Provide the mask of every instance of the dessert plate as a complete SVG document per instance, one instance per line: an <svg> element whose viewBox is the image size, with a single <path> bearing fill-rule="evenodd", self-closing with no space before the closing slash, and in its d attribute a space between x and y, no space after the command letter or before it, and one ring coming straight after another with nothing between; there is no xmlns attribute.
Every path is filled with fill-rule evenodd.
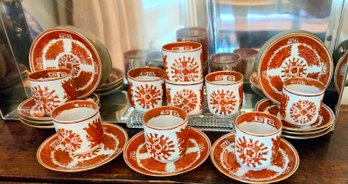
<svg viewBox="0 0 348 184"><path fill-rule="evenodd" d="M280 104L282 92L283 81L296 76L303 77L307 77L319 80L327 87L331 81L333 70L333 60L329 51L320 39L308 32L302 31L293 31L279 34L275 36L265 43L260 52L261 53L258 57L258 73L260 84L265 95L275 103Z"/></svg>
<svg viewBox="0 0 348 184"><path fill-rule="evenodd" d="M48 29L37 36L33 42L30 49L29 60L31 71L39 71L50 68L67 68L72 69L73 79L75 84L77 95L80 99L86 97L92 93L98 86L101 80L103 67L102 64L103 61L94 44L86 37L74 29L70 29L61 27L57 28Z"/></svg>
<svg viewBox="0 0 348 184"><path fill-rule="evenodd" d="M275 159L269 167L258 171L249 170L241 166L235 159L234 149L235 135L234 133L230 133L225 135L220 138L213 144L211 152L210 157L213 163L218 170L227 176L233 179L237 180L241 182L252 183L271 183L278 182L287 178L294 174L297 169L299 165L299 156L296 150L290 143L283 139L281 139L280 147L277 158Z"/></svg>
<svg viewBox="0 0 348 184"><path fill-rule="evenodd" d="M188 129L189 138L188 145L186 153L183 157L176 161L166 163L162 163L157 161L153 159L147 151L144 138L144 133L140 132L130 139L125 148L123 156L126 163L130 168L137 172L145 175L162 177L178 175L192 170L196 168L202 164L206 160L209 155L211 144L209 139L204 133L197 129L190 127Z"/></svg>
<svg viewBox="0 0 348 184"><path fill-rule="evenodd" d="M50 116L46 116L38 110L35 106L35 102L33 98L28 98L19 104L17 108L17 112L19 115L28 119L42 121L52 121L52 119Z"/></svg>
<svg viewBox="0 0 348 184"><path fill-rule="evenodd" d="M345 52L345 53L339 60L335 68L334 79L334 80L335 87L340 95L341 92L341 88L345 86L346 78L346 74L348 58L348 52Z"/></svg>
<svg viewBox="0 0 348 184"><path fill-rule="evenodd" d="M333 111L326 105L322 104L321 110L319 115L319 119L314 124L307 126L298 126L290 124L283 120L282 120L283 124L283 128L284 130L300 132L299 131L305 132L303 131L315 131L329 126L333 124L335 119ZM268 99L263 99L258 102L255 106L256 111L265 112L269 113L276 116L281 119L282 119L282 118L279 111L279 106Z"/></svg>
<svg viewBox="0 0 348 184"><path fill-rule="evenodd" d="M331 124L331 125L322 129L317 130L313 131L303 132L289 131L284 129L282 130L282 134L290 135L299 136L307 136L320 134L328 130L329 128L330 130L333 126L333 124Z"/></svg>
<svg viewBox="0 0 348 184"><path fill-rule="evenodd" d="M124 129L116 125L108 123L103 123L103 127L104 133L102 142L100 146L95 150L91 152L84 154L78 155L74 155L69 153L64 150L62 145L59 144L56 134L50 137L41 144L37 151L37 159L40 164L44 167L51 170L63 172L76 172L88 170L96 168L109 162L118 156L122 151L128 139L128 135Z"/></svg>
<svg viewBox="0 0 348 184"><path fill-rule="evenodd" d="M20 115L18 115L19 119L20 119L29 123L40 125L53 125L53 120L47 120L49 121L43 120L44 121L40 120L37 120L29 119Z"/></svg>

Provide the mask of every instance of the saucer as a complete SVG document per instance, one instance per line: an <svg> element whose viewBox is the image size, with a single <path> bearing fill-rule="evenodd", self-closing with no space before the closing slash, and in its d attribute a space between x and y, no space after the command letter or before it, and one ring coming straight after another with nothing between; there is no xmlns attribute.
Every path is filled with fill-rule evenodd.
<svg viewBox="0 0 348 184"><path fill-rule="evenodd" d="M297 131L289 131L284 129L282 130L282 134L299 136L305 136L305 135L307 136L320 134L327 131L327 130L332 128L333 126L333 122L331 125L322 129L317 130L313 131L304 132L302 131L303 132Z"/></svg>
<svg viewBox="0 0 348 184"><path fill-rule="evenodd" d="M96 90L96 93L100 96L105 96L116 92L120 90L121 88L122 90L123 85L122 81L120 84L106 91L98 92Z"/></svg>
<svg viewBox="0 0 348 184"><path fill-rule="evenodd" d="M302 140L307 139L311 139L320 137L325 135L331 132L332 131L331 128L333 126L329 126L331 127L329 128L323 132L322 133L314 134L299 135L295 135L283 134L283 132L281 136L285 138L292 139Z"/></svg>
<svg viewBox="0 0 348 184"><path fill-rule="evenodd" d="M259 82L258 76L256 72L253 72L250 76L249 80L252 85L256 88L260 90L262 90L262 88Z"/></svg>
<svg viewBox="0 0 348 184"><path fill-rule="evenodd" d="M97 89L110 87L111 86L115 85L121 81L123 81L124 73L123 71L117 68L112 68L111 72L110 72L109 76L106 81L100 84L99 85Z"/></svg>
<svg viewBox="0 0 348 184"><path fill-rule="evenodd" d="M147 151L144 140L144 135L143 131L137 134L130 139L125 148L123 156L126 163L130 168L137 172L145 175L162 177L178 175L193 170L199 166L208 158L211 145L211 143L209 139L204 133L197 129L190 127L188 129L189 138L187 150L185 155L181 158L179 160L166 163L162 163L157 161L153 159Z"/></svg>
<svg viewBox="0 0 348 184"><path fill-rule="evenodd" d="M315 123L307 126L297 126L289 123L283 120L282 120L283 124L283 128L284 130L293 131L313 131L325 128L333 124L335 119L333 111L326 105L322 103L322 107L320 111L319 118ZM269 113L276 116L281 119L282 119L282 118L279 111L279 106L268 99L263 99L258 102L255 106L256 111L265 112Z"/></svg>
<svg viewBox="0 0 348 184"><path fill-rule="evenodd" d="M48 125L38 124L32 123L20 118L19 117L19 121L23 124L30 127L34 128L45 129L54 129L54 125L53 124L49 125L48 123Z"/></svg>
<svg viewBox="0 0 348 184"><path fill-rule="evenodd" d="M19 104L17 108L17 112L19 115L28 119L44 121L50 121L53 119L49 116L39 116L44 113L42 113L38 110L37 110L35 106L35 102L33 98L28 98Z"/></svg>
<svg viewBox="0 0 348 184"><path fill-rule="evenodd" d="M65 151L59 143L55 134L44 141L40 146L37 151L37 159L40 164L44 167L51 170L63 172L75 172L84 171L96 168L109 162L118 156L122 151L128 139L128 135L124 129L116 125L108 123L103 123L103 127L104 133L102 142L100 146L95 150L91 152L85 154L77 155L71 154Z"/></svg>
<svg viewBox="0 0 348 184"><path fill-rule="evenodd" d="M327 87L331 81L334 65L332 56L329 50L319 38L313 34L305 31L291 31L285 32L276 35L264 44L260 50L257 61L259 81L263 92L269 99L278 104L280 104L282 93L283 82L293 77L306 77L319 80Z"/></svg>
<svg viewBox="0 0 348 184"><path fill-rule="evenodd" d="M299 156L295 148L289 143L285 140L281 138L281 141L277 158L273 162L272 160L272 165L264 169L257 171L248 170L240 165L235 159L234 151L235 133L230 133L221 137L213 144L211 152L210 157L213 163L218 170L227 176L238 181L249 183L269 183L278 182L287 178L294 174L297 169L299 165Z"/></svg>
<svg viewBox="0 0 348 184"><path fill-rule="evenodd" d="M33 124L44 125L53 125L53 120L48 120L50 121L42 120L44 121L40 120L37 120L29 119L20 115L18 115L19 119L21 119L25 121Z"/></svg>
<svg viewBox="0 0 348 184"><path fill-rule="evenodd" d="M341 88L345 86L346 77L346 73L348 58L348 52L345 52L343 56L341 57L336 65L334 75L334 81L335 87L340 95L341 92Z"/></svg>

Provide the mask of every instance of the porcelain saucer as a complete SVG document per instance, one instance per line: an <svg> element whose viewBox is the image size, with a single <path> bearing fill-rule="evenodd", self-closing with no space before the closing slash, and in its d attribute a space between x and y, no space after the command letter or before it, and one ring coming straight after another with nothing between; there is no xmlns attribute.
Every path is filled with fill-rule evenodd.
<svg viewBox="0 0 348 184"><path fill-rule="evenodd" d="M23 119L19 118L19 121L23 124L30 127L34 128L45 129L53 129L54 127L54 125L52 124L37 124L30 122L27 121Z"/></svg>
<svg viewBox="0 0 348 184"><path fill-rule="evenodd" d="M106 81L100 84L99 85L97 89L96 90L109 87L111 86L115 86L116 85L121 81L123 81L124 73L123 71L117 68L112 68L111 72L110 72L109 76Z"/></svg>
<svg viewBox="0 0 348 184"><path fill-rule="evenodd" d="M125 148L123 156L126 163L130 168L137 172L145 175L163 177L168 176L172 176L177 175L191 171L199 166L208 158L211 145L211 143L209 139L204 133L197 129L189 127L188 132L189 136L189 140L187 149L186 153L183 157L176 161L166 163L162 163L157 161L153 159L147 151L144 140L144 134L145 133L141 132L132 137L127 144Z"/></svg>
<svg viewBox="0 0 348 184"><path fill-rule="evenodd" d="M297 126L286 122L286 121L282 120L283 124L283 128L284 130L293 131L298 131L296 132L303 131L315 131L329 126L333 124L335 119L333 111L327 106L328 105L323 104L319 115L319 119L313 124L308 126ZM265 112L272 114L278 117L278 118L282 118L279 111L279 106L268 99L263 99L258 102L255 106L256 111Z"/></svg>
<svg viewBox="0 0 348 184"><path fill-rule="evenodd" d="M227 176L231 178L242 182L251 183L269 183L278 182L287 178L294 174L297 169L299 165L299 156L296 150L290 143L283 139L281 139L280 147L277 158L272 162L271 166L261 170L255 171L249 170L241 166L235 159L234 149L235 135L234 133L229 133L219 138L214 144L211 151L210 156L211 160L218 170Z"/></svg>
<svg viewBox="0 0 348 184"><path fill-rule="evenodd" d="M294 135L286 134L282 133L282 137L290 139L296 139L300 140L309 139L317 138L325 135L331 132L332 130L331 131L332 126L329 127L331 128L329 128L324 131L320 133L312 134L298 135Z"/></svg>
<svg viewBox="0 0 348 184"><path fill-rule="evenodd" d="M19 104L17 108L17 112L19 115L28 119L34 120L47 121L52 121L52 119L50 116L46 116L38 110L35 106L35 102L33 98L28 98Z"/></svg>
<svg viewBox="0 0 348 184"><path fill-rule="evenodd" d="M88 170L96 168L109 162L118 156L122 151L128 139L128 135L124 129L116 125L109 123L103 123L103 127L104 133L102 142L100 146L95 150L89 153L84 154L80 155L74 155L69 153L64 150L62 146L58 142L56 134L50 137L41 144L37 151L37 159L40 164L46 168L51 170L63 172L76 172Z"/></svg>

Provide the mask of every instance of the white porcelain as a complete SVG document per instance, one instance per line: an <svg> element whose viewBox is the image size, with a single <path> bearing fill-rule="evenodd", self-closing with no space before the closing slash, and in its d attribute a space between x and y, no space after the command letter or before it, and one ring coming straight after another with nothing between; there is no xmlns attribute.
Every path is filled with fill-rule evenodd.
<svg viewBox="0 0 348 184"><path fill-rule="evenodd" d="M166 163L170 161L174 161L180 159L184 155L186 151L188 138L187 129L187 125L188 121L186 112L180 108L167 106L163 106L161 107L155 108L148 111L144 114L143 119L145 141L147 150L154 159L160 162Z"/></svg>
<svg viewBox="0 0 348 184"><path fill-rule="evenodd" d="M234 115L238 113L242 107L243 101L243 75L240 73L232 71L219 71L208 74L205 78L206 91L207 97L206 96L209 111L213 114L221 116L225 116Z"/></svg>
<svg viewBox="0 0 348 184"><path fill-rule="evenodd" d="M203 80L200 81L195 83L188 84L180 83L173 83L168 81L164 82L166 83L166 95L167 105L169 106L173 106L181 108L186 111L189 115L194 115L198 114L202 112L204 96L203 98Z"/></svg>
<svg viewBox="0 0 348 184"><path fill-rule="evenodd" d="M56 131L59 143L63 145L64 149L68 152L74 154L84 154L92 151L99 147L103 137L103 130L101 122L101 118L98 105L93 102L86 100L74 100L76 101L71 101L59 106L55 109L52 112L53 123Z"/></svg>
<svg viewBox="0 0 348 184"><path fill-rule="evenodd" d="M326 88L323 83L318 80L309 78L295 77L284 82L283 89L283 94L282 94L280 110L281 115L285 121L291 124L301 126L308 126L314 123L318 120L324 94Z"/></svg>
<svg viewBox="0 0 348 184"><path fill-rule="evenodd" d="M282 125L282 121L275 116L261 112L249 112L240 115L236 118L235 123L236 132L235 139L235 149L236 159L239 164L244 167L251 170L260 170L270 166L274 158L276 158L279 148Z"/></svg>
<svg viewBox="0 0 348 184"><path fill-rule="evenodd" d="M162 49L163 53L164 69L166 73L166 80L174 82L192 82L204 80L203 79L202 44L195 42L173 42L175 43L170 43L163 46Z"/></svg>
<svg viewBox="0 0 348 184"><path fill-rule="evenodd" d="M145 67L141 68L136 68L131 70L127 72L128 80L128 93L129 99L131 104L137 111L144 112L153 108L162 106L163 102L164 92L164 77L165 75L163 70L158 68Z"/></svg>
<svg viewBox="0 0 348 184"><path fill-rule="evenodd" d="M72 80L72 74L70 70L66 69L47 69L49 70L44 70L36 72L31 73L28 77L29 83L33 97L35 101L35 105L38 110L43 113L43 115L49 116L53 109L69 100L76 99L75 86Z"/></svg>

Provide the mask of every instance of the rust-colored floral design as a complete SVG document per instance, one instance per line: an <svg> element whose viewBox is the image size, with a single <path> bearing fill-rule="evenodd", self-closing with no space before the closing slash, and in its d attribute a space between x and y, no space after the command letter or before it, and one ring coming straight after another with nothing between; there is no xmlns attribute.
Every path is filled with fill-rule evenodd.
<svg viewBox="0 0 348 184"><path fill-rule="evenodd" d="M138 104L143 108L147 109L154 108L157 103L161 100L161 92L156 86L145 84L146 85L141 85L136 88L135 93L135 99Z"/></svg>
<svg viewBox="0 0 348 184"><path fill-rule="evenodd" d="M67 151L60 149L56 149L53 153L53 159L60 164L64 166L66 166L70 164L73 160L73 159Z"/></svg>
<svg viewBox="0 0 348 184"><path fill-rule="evenodd" d="M167 104L171 104L171 98L170 94L171 92L171 88L166 88L166 98Z"/></svg>
<svg viewBox="0 0 348 184"><path fill-rule="evenodd" d="M294 103L290 109L290 116L294 121L295 122L301 124L305 124L312 120L314 117L316 113L316 109L317 109L314 103L307 100L299 100L298 102Z"/></svg>
<svg viewBox="0 0 348 184"><path fill-rule="evenodd" d="M75 133L71 130L68 130L61 128L57 130L58 138L60 144L64 146L65 150L70 151L72 152L77 150L80 148L81 148L82 141L79 135Z"/></svg>
<svg viewBox="0 0 348 184"><path fill-rule="evenodd" d="M173 100L173 105L177 107L179 107L183 109L187 112L190 112L195 109L195 108L198 104L198 98L197 96L192 90L188 89L184 89L180 91L178 91L176 92L172 100Z"/></svg>
<svg viewBox="0 0 348 184"><path fill-rule="evenodd" d="M307 64L305 62L302 58L294 58L286 60L285 60L283 65L281 68L281 77L285 80L289 79L293 77L299 77L306 76L306 68Z"/></svg>
<svg viewBox="0 0 348 184"><path fill-rule="evenodd" d="M65 93L63 98L67 100L72 100L76 98L75 88L73 84L73 80L71 78L70 80L66 80L62 82L62 87L65 91L63 92Z"/></svg>
<svg viewBox="0 0 348 184"><path fill-rule="evenodd" d="M241 159L242 163L250 167L255 167L262 164L261 161L266 160L265 156L268 152L266 146L258 140L255 141L251 139L247 140L244 136L237 140L236 149L236 155Z"/></svg>
<svg viewBox="0 0 348 184"><path fill-rule="evenodd" d="M284 93L283 92L281 99L281 103L280 110L279 110L282 117L286 117L286 109L288 105L289 100L289 96Z"/></svg>
<svg viewBox="0 0 348 184"><path fill-rule="evenodd" d="M188 138L187 135L188 137L187 132L187 128L181 128L183 129L179 129L181 130L177 132L176 133L178 139L179 147L179 153L181 157L186 151Z"/></svg>
<svg viewBox="0 0 348 184"><path fill-rule="evenodd" d="M165 75L165 79L168 80L169 80L168 64L167 57L169 56L165 55L163 57L163 61L164 65L163 68L164 66Z"/></svg>
<svg viewBox="0 0 348 184"><path fill-rule="evenodd" d="M169 140L169 137L165 137L164 135L159 136L158 134L153 133L149 133L145 135L146 143L146 147L150 154L154 156L155 158L159 160L164 159L164 160L169 158L171 156L172 152L175 152L174 148L174 144L173 141Z"/></svg>
<svg viewBox="0 0 348 184"><path fill-rule="evenodd" d="M58 106L61 101L60 101L58 96L55 91L56 90L51 90L46 86L43 88L42 89L39 85L32 88L32 93L36 104L41 104L36 107L41 111L46 113L50 113L54 108Z"/></svg>
<svg viewBox="0 0 348 184"><path fill-rule="evenodd" d="M73 76L77 76L79 73L80 69L80 65L79 61L76 57L71 54L65 54L59 58L58 65L59 68L67 68L71 70Z"/></svg>
<svg viewBox="0 0 348 184"><path fill-rule="evenodd" d="M185 57L176 59L171 67L171 72L173 75L173 80L177 82L178 81L194 81L198 79L199 79L199 73L200 75L202 71L199 71L199 66L195 60L194 62L194 58L183 56Z"/></svg>
<svg viewBox="0 0 348 184"><path fill-rule="evenodd" d="M210 102L209 102L212 106L212 107L215 111L215 113L218 113L224 115L228 115L232 113L234 111L236 104L237 101L235 96L232 91L221 89L223 90L215 90L211 93L210 98Z"/></svg>
<svg viewBox="0 0 348 184"><path fill-rule="evenodd" d="M103 137L103 130L101 122L101 119L98 118L91 123L89 123L87 127L82 130L85 130L87 134L87 139L90 143L89 147L92 148L99 144L102 141Z"/></svg>
<svg viewBox="0 0 348 184"><path fill-rule="evenodd" d="M277 155L278 150L280 146L280 141L281 143L280 138L280 136L276 136L276 137L271 139L272 141L272 158L275 158Z"/></svg>

